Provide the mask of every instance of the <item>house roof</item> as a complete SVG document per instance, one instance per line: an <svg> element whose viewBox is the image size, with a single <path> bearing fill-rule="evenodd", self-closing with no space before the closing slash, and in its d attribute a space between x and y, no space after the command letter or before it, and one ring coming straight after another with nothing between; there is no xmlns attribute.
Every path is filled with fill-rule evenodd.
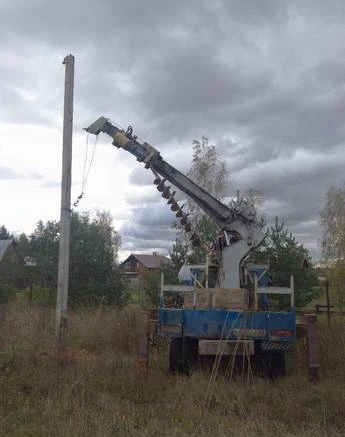
<svg viewBox="0 0 345 437"><path fill-rule="evenodd" d="M132 254L123 262L125 263L129 258L133 256L135 259L147 268L158 268L162 265L166 265L171 263L171 259L165 256L159 255L134 254Z"/></svg>
<svg viewBox="0 0 345 437"><path fill-rule="evenodd" d="M4 240L0 240L0 262L1 260L5 254L8 248L14 241L13 239L8 239Z"/></svg>

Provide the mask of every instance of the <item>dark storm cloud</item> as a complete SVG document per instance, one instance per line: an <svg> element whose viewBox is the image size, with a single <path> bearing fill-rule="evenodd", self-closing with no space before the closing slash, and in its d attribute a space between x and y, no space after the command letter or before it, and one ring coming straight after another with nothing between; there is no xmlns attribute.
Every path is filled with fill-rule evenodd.
<svg viewBox="0 0 345 437"><path fill-rule="evenodd" d="M0 67L0 116L4 122L61 126L62 93L61 84L63 72L56 67L65 54L71 51L76 55L75 128L78 132L101 115L109 116L122 126L133 125L137 134L157 147L165 158L179 169L186 170L190 165L192 139L207 135L227 162L232 174L233 189L258 188L266 200L267 214L285 217L299 236L311 246L325 192L330 185L342 181L345 161L343 152L345 131L344 117L345 107L345 27L345 3L341 1L305 0L279 2L274 0L222 1L163 2L156 0L143 2L136 0L87 2L79 0L54 2L34 1L7 1L0 15L2 63ZM170 238L155 233L159 226L169 228L169 209L163 204L168 213L148 208L155 197L139 194L126 201L131 204L138 202L131 226L125 224L123 239L142 247L149 238L153 242L146 247L158 247ZM152 185L152 175L143 169L134 168L129 180L133 186ZM119 154L118 161L135 166L135 162Z"/></svg>
<svg viewBox="0 0 345 437"><path fill-rule="evenodd" d="M251 166L240 170L233 174L233 180L237 185L246 189L256 186L265 192L267 200L280 194L288 193L291 188L297 185L302 189L311 183L320 186L329 185L334 181L338 181L345 177L343 172L345 159L345 150L342 146L327 153L312 153L305 149L296 150L289 159L282 157L268 160L262 163L255 163Z"/></svg>

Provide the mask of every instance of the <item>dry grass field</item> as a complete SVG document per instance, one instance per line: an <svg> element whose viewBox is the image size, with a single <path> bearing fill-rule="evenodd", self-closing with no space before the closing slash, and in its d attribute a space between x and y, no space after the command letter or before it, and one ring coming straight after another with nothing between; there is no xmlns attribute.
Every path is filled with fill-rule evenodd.
<svg viewBox="0 0 345 437"><path fill-rule="evenodd" d="M298 344L288 359L288 376L274 382L258 378L245 379L239 376L234 380L226 380L219 375L206 407L204 402L210 375L206 372L194 372L191 377L173 376L167 373L166 347L152 350L149 379L141 379L135 372L136 310L130 309L119 312L101 309L71 314L69 323L68 352L65 361L57 361L54 352L54 312L34 306L30 307L25 304L14 304L0 308L0 436L47 437L170 436L214 436L345 436L345 320L333 318L331 330L321 319L319 326L321 333L322 369L320 382L315 384L308 381L302 344Z"/></svg>

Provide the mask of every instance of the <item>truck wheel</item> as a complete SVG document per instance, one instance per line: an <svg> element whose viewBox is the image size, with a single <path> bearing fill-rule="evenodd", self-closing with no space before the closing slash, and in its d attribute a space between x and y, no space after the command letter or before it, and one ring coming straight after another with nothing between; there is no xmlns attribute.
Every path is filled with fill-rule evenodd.
<svg viewBox="0 0 345 437"><path fill-rule="evenodd" d="M182 338L172 338L170 339L169 348L169 372L175 374L175 373L180 371L180 365L182 358Z"/></svg>
<svg viewBox="0 0 345 437"><path fill-rule="evenodd" d="M191 371L196 365L198 362L198 340L194 338L185 337L184 339L180 338L171 338L169 345L169 372L174 373L178 372L182 374L190 375Z"/></svg>
<svg viewBox="0 0 345 437"><path fill-rule="evenodd" d="M271 356L271 378L282 377L286 375L286 370L285 353L283 352L279 352L277 353L272 353Z"/></svg>
<svg viewBox="0 0 345 437"><path fill-rule="evenodd" d="M285 356L284 352L260 352L256 354L255 360L256 364L256 368L259 374L263 376L268 377L273 379L284 376L286 375L286 371Z"/></svg>

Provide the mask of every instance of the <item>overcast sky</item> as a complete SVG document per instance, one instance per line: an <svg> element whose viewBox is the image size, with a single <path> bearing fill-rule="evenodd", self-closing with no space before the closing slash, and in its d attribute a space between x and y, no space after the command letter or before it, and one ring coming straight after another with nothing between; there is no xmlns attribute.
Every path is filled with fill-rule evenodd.
<svg viewBox="0 0 345 437"><path fill-rule="evenodd" d="M1 0L0 7L0 187L1 208L0 223L15 232L32 232L37 220L59 219L64 68L62 62L65 55L73 53L76 59L73 170L73 200L80 194L86 137L82 130L102 114L123 126L133 125L136 134L157 147L169 162L184 172L191 165L192 140L206 134L226 161L231 174L230 195L248 188L260 189L265 200L263 210L269 221L278 215L302 243L318 258L319 216L329 186L345 183L345 141L345 2L341 0L246 0L169 1L159 0L111 0L85 1ZM153 187L151 175L133 157L112 147L108 138L104 136L99 139L85 194L77 210L109 209L122 236L123 253L157 251L167 253L175 236L169 229L174 216Z"/></svg>

